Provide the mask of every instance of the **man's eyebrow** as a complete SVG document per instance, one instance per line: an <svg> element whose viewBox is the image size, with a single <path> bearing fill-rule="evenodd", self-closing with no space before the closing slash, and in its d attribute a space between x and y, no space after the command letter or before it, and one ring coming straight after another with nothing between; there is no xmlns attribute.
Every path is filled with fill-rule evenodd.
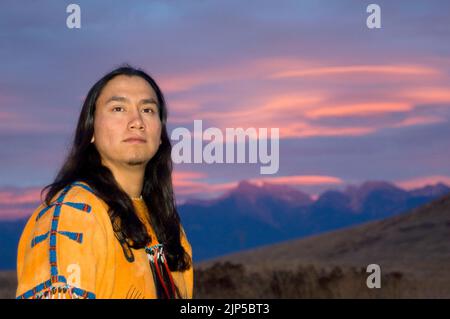
<svg viewBox="0 0 450 319"><path fill-rule="evenodd" d="M117 102L130 102L130 100L128 98L120 96L113 96L107 100L105 104L107 104L114 101ZM140 100L139 104L154 104L158 105L157 101L153 98L146 98L148 99L144 99Z"/></svg>
<svg viewBox="0 0 450 319"><path fill-rule="evenodd" d="M154 104L158 105L158 102L153 98L150 98L146 99L142 99L140 102L140 104Z"/></svg>
<svg viewBox="0 0 450 319"><path fill-rule="evenodd" d="M129 102L129 99L125 98L127 97L117 96L113 96L111 97L104 103L107 104L113 101L120 102Z"/></svg>

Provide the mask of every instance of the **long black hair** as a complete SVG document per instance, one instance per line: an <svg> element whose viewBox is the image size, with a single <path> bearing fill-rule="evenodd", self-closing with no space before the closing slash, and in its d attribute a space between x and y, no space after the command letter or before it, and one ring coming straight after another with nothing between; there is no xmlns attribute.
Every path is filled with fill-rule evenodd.
<svg viewBox="0 0 450 319"><path fill-rule="evenodd" d="M56 194L68 185L76 181L84 181L93 189L94 193L108 205L109 213L115 234L122 246L125 255L129 261L133 261L134 257L130 248L138 249L143 248L152 241L145 227L136 214L131 199L118 185L111 171L102 164L100 155L91 139L94 133L94 116L97 100L102 90L109 81L118 75L135 76L140 77L148 82L156 94L158 101L159 114L162 125L161 136L161 143L157 152L146 165L142 192L142 196L150 213L149 218L158 240L164 247L168 266L171 271L183 271L189 269L192 264L191 258L182 246L180 237L181 233L180 219L176 208L172 182L172 174L171 143L166 129L167 115L167 108L163 94L154 79L145 72L127 65L123 65L103 76L89 91L85 99L78 121L72 147L54 182L44 188L41 193L48 191L45 197L45 204L49 205Z"/></svg>

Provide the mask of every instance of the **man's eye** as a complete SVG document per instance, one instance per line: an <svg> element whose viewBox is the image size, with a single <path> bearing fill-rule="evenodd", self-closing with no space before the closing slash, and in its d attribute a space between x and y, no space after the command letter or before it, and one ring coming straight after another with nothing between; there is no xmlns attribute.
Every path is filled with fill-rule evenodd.
<svg viewBox="0 0 450 319"><path fill-rule="evenodd" d="M146 108L142 110L144 111L142 112L147 113L155 113L155 111L151 108Z"/></svg>
<svg viewBox="0 0 450 319"><path fill-rule="evenodd" d="M123 107L119 106L117 106L113 108L114 113L115 112L119 112L123 111Z"/></svg>

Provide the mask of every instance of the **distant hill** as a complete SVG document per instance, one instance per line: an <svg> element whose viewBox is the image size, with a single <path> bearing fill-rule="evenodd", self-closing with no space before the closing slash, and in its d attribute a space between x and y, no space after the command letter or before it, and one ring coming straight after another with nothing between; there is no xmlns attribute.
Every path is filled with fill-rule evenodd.
<svg viewBox="0 0 450 319"><path fill-rule="evenodd" d="M298 265L306 265L310 264L321 267L365 267L371 263L379 264L383 271L396 271L424 279L431 285L435 283L450 283L450 195L446 195L434 201L400 215L369 223L302 239L293 240L227 255L202 262L197 265L199 269L208 267L217 262L230 262L242 264L249 268L270 267L279 266L285 268L293 269Z"/></svg>

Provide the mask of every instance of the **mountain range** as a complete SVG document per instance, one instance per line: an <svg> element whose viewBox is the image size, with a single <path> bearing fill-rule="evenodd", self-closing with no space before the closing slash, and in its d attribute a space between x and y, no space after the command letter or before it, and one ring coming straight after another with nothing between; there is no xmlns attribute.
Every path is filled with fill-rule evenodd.
<svg viewBox="0 0 450 319"><path fill-rule="evenodd" d="M370 181L358 186L349 186L343 190L328 190L315 199L294 187L265 183L258 185L243 180L238 186L220 197L212 200L189 200L178 207L181 220L193 249L193 262L199 262L227 254L261 246L323 233L371 221L378 220L397 215L427 203L450 192L450 188L443 184L430 185L414 190L404 190L391 183L382 181ZM15 269L17 243L27 219L0 221L0 257L0 269Z"/></svg>
<svg viewBox="0 0 450 319"><path fill-rule="evenodd" d="M183 224L193 247L195 261L200 261L229 253L260 246L322 233L396 215L427 203L438 197L450 192L450 188L443 184L439 184L408 191L387 182L370 181L358 186L350 186L342 191L334 190L326 191L314 201L309 195L291 187L271 184L256 185L243 180L236 188L217 199L187 202L179 208Z"/></svg>

